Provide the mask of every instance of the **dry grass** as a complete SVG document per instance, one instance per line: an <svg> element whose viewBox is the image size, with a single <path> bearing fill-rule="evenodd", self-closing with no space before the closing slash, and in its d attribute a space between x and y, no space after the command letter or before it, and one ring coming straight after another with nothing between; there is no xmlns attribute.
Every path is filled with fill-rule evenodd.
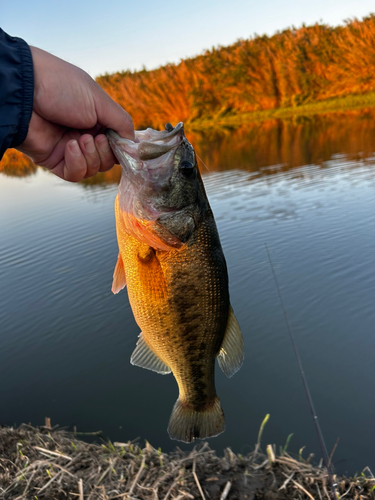
<svg viewBox="0 0 375 500"><path fill-rule="evenodd" d="M256 450L246 456L236 455L228 448L221 458L205 443L200 443L189 455L178 448L173 452L167 454L155 449L148 442L143 449L138 445L130 442L122 443L89 444L78 439L76 435L68 431L23 425L17 429L4 427L0 429L0 498L6 500L78 499L83 500L142 499L146 500L219 499L331 499L327 472L323 466L315 467L307 461L299 461L285 453L276 457L274 446L268 446L266 455L256 445ZM356 478L334 477L341 498L360 500L374 499L375 479L368 469Z"/></svg>

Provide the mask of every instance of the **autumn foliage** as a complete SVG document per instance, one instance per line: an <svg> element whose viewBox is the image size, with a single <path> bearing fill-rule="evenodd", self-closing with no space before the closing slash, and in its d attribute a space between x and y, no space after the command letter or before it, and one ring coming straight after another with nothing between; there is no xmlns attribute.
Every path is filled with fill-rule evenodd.
<svg viewBox="0 0 375 500"><path fill-rule="evenodd" d="M14 149L8 149L5 153L0 163L0 173L8 176L15 177L24 177L32 174L36 172L38 167L35 165L29 157Z"/></svg>
<svg viewBox="0 0 375 500"><path fill-rule="evenodd" d="M156 70L132 72L128 71L98 77L97 82L130 113L138 130L145 127L163 128L168 121L174 124L182 120L190 130L193 123L203 119L214 120L226 116L278 108L295 107L328 99L375 91L375 13L361 20L350 20L342 26L333 27L319 24L284 30L272 36L259 36L246 40L241 40L231 46L215 48L199 56L184 60L177 64L169 64ZM0 164L0 172L9 175L28 175L35 172L37 167L26 157L14 150L8 150ZM268 131L276 129L270 122L262 124L262 134L257 134L258 148ZM202 141L203 133L191 138L195 146ZM215 148L207 141L211 158L215 155ZM114 175L112 182L118 181L118 174L111 173L106 176ZM248 129L258 130L259 126L255 124ZM233 131L228 140L233 141ZM248 136L247 141L253 142Z"/></svg>
<svg viewBox="0 0 375 500"><path fill-rule="evenodd" d="M318 24L297 29L288 29L271 36L259 36L246 40L241 40L231 46L215 48L199 56L184 60L177 64L169 64L153 71L124 72L101 76L97 78L99 84L132 115L137 129L145 126L162 127L167 122L176 123L180 121L189 122L199 119L222 117L229 113L235 114L289 106L295 106L334 97L365 93L375 90L375 15L371 14L361 21L353 20L347 22L342 26L334 27Z"/></svg>

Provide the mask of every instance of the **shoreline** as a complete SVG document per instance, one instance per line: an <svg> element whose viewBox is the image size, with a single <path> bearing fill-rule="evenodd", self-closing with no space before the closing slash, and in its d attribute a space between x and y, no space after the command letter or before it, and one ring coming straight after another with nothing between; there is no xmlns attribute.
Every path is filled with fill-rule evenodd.
<svg viewBox="0 0 375 500"><path fill-rule="evenodd" d="M314 101L310 103L296 106L283 107L266 110L255 111L250 113L234 114L228 114L211 118L203 118L186 122L186 128L196 129L216 127L217 126L237 126L266 121L274 119L288 119L296 117L308 117L314 115L321 115L335 113L365 110L366 109L375 107L375 92L371 92L366 94L354 94L336 98L331 98L320 101Z"/></svg>
<svg viewBox="0 0 375 500"><path fill-rule="evenodd" d="M76 438L78 434L54 427L34 427L24 424L18 428L0 427L0 496L2 500L55 499L78 498L79 500L114 499L170 500L197 499L273 499L332 499L328 472L320 463L317 467L310 463L311 456L306 460L294 458L282 449L280 455L275 454L275 445L267 445L265 454L260 448L261 429L253 452L245 456L233 453L228 447L221 458L209 446L207 442L201 442L189 453L181 451L177 445L175 451L167 453L155 449L147 441L144 448L134 442L120 443L88 443ZM333 475L339 498L369 500L375 499L375 479L370 470L366 467L361 475L351 478Z"/></svg>

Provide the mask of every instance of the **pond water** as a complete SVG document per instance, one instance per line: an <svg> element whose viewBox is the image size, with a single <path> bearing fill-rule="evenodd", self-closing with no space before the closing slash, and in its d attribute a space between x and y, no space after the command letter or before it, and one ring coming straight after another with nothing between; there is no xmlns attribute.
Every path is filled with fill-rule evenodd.
<svg viewBox="0 0 375 500"><path fill-rule="evenodd" d="M314 453L316 463L321 457L314 428L265 249L266 242L275 267L286 311L296 339L329 454L339 438L333 461L338 472L352 474L368 466L375 470L375 114L370 111L255 124L233 129L215 129L187 134L209 170L202 168L204 182L217 223L229 269L231 301L243 333L247 358L241 370L230 380L216 370L217 391L226 415L226 433L208 441L220 454L227 445L242 455L253 449L261 421L268 412L271 416L263 435L263 448L270 442L282 447L292 432L289 450L296 454L304 445L303 456ZM64 182L39 168L27 177L0 176L0 425L17 425L24 422L42 426L45 417L51 417L52 425L77 426L78 431L101 431L114 442L132 440L138 436L167 451L178 445L187 450L192 447L169 440L166 428L178 392L173 376L164 377L129 364L139 331L131 312L126 291L114 296L110 291L117 250L113 204L120 170L116 169L76 185Z"/></svg>

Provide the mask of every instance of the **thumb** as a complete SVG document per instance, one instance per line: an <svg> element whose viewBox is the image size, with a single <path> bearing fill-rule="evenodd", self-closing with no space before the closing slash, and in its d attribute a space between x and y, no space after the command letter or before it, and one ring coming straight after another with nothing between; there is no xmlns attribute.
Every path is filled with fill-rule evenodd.
<svg viewBox="0 0 375 500"><path fill-rule="evenodd" d="M101 126L112 129L122 137L134 141L135 137L133 121L130 115L118 104L95 82L97 89L95 97L95 104L97 115L97 121Z"/></svg>

